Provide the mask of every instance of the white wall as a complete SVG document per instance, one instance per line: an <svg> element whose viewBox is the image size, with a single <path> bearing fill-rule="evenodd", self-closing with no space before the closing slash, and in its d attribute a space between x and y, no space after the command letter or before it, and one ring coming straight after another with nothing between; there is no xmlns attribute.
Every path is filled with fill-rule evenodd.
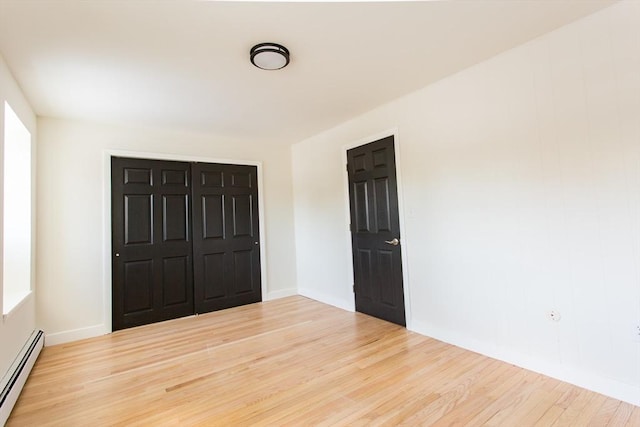
<svg viewBox="0 0 640 427"><path fill-rule="evenodd" d="M269 285L264 299L295 294L295 274L292 196L290 168L291 161L289 148L219 138L211 135L198 135L142 129L135 129L44 118L38 120L39 138L38 169L38 284L37 313L38 323L47 335L47 344L53 344L101 334L110 331L110 234L104 233L108 212L109 195L105 193L108 183L108 151L121 151L168 155L177 159L194 158L261 162L263 174L263 190L265 227L261 230L262 238L266 243L263 259L267 267L265 281Z"/></svg>
<svg viewBox="0 0 640 427"><path fill-rule="evenodd" d="M35 262L32 255L32 263L31 286L33 293L7 316L2 316L0 323L0 378L5 374L20 350L24 345L35 328L35 304L34 300L35 286ZM3 59L0 55L0 147L4 147L4 101L8 102L11 107L31 134L32 140L32 165L35 165L36 141L36 120L35 116ZM3 165L3 154L4 150L0 149L0 242L2 241L3 229L2 212L3 190L4 186L2 169ZM2 302L2 274L0 274L0 307L4 306ZM32 247L35 253L35 233L32 231ZM32 184L35 182L35 167L33 167ZM0 243L0 265L2 262L2 247ZM32 185L34 196L32 207L35 200L35 187ZM33 218L31 224L35 224Z"/></svg>
<svg viewBox="0 0 640 427"><path fill-rule="evenodd" d="M352 307L350 246L348 242L343 154L344 146L385 129L397 128L404 206L403 254L408 266L411 317L408 325L416 331L640 405L640 341L636 328L640 323L640 1L625 1L539 38L295 145L292 150L297 258L297 280L300 293L343 307ZM545 316L550 309L559 311L562 319L555 324Z"/></svg>

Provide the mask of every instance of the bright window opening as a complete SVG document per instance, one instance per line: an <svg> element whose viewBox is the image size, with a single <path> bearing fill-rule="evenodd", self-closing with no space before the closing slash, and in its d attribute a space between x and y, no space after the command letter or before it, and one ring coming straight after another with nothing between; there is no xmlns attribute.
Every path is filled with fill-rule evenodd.
<svg viewBox="0 0 640 427"><path fill-rule="evenodd" d="M22 302L31 292L31 137L30 133L9 105L5 101L4 106L4 162L3 261L2 281L3 303L3 314L8 314Z"/></svg>

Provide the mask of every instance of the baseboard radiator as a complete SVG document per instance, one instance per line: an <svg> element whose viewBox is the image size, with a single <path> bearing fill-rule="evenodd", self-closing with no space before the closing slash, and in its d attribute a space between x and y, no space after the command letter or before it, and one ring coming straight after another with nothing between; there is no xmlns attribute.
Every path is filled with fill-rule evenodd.
<svg viewBox="0 0 640 427"><path fill-rule="evenodd" d="M44 335L43 331L38 330L34 331L5 376L2 380L0 394L0 426L4 426L16 402L34 364L44 345Z"/></svg>

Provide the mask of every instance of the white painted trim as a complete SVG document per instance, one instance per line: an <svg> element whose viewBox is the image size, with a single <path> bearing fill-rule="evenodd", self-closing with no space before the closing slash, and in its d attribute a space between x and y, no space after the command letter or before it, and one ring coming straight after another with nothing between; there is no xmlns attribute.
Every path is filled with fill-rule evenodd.
<svg viewBox="0 0 640 427"><path fill-rule="evenodd" d="M412 326L411 297L409 276L408 259L409 245L405 225L404 197L400 151L399 129L395 127L357 140L342 146L342 159L343 165L347 165L347 151L351 149L391 136L394 138L394 147L396 166L396 173L399 221L402 250L401 262L403 273L403 288L405 303L405 309L406 325L409 330ZM343 169L343 195L345 202L345 238L350 256L353 252L351 237L351 233L349 228L350 220L350 207L349 194L348 173L345 166ZM353 284L353 264L351 258L348 263L348 277L347 283ZM353 304L355 308L355 293Z"/></svg>
<svg viewBox="0 0 640 427"><path fill-rule="evenodd" d="M526 354L512 351L499 345L493 344L471 338L452 331L448 331L432 327L420 322L414 322L412 331L441 341L450 344L538 373L599 393L636 405L640 407L640 387L625 383L609 378L602 377L573 366L541 360Z"/></svg>
<svg viewBox="0 0 640 427"><path fill-rule="evenodd" d="M103 227L102 239L103 243L103 264L102 262L103 271L103 333L112 333L112 266L111 261L112 247L111 210L112 212L111 199L111 157L115 154L105 151L103 155L103 205L104 207L102 215Z"/></svg>
<svg viewBox="0 0 640 427"><path fill-rule="evenodd" d="M32 297L33 291L29 290L14 294L7 295L11 298L5 298L2 303L3 303L3 322L7 320L14 313ZM9 302L6 300L9 299Z"/></svg>
<svg viewBox="0 0 640 427"><path fill-rule="evenodd" d="M279 290L273 291L268 293L264 299L263 297L263 301L269 301L273 300L287 297L297 295L298 293L296 288L288 288L286 289Z"/></svg>
<svg viewBox="0 0 640 427"><path fill-rule="evenodd" d="M66 331L64 331L45 335L45 347L79 340L104 335L110 333L110 325L98 324L92 326Z"/></svg>
<svg viewBox="0 0 640 427"><path fill-rule="evenodd" d="M305 297L348 311L353 312L355 311L355 304L353 300L347 301L337 298L335 296L310 289L298 288L298 294Z"/></svg>
<svg viewBox="0 0 640 427"><path fill-rule="evenodd" d="M103 153L104 166L103 175L103 246L104 250L103 257L103 289L104 305L103 320L105 333L112 333L112 301L111 288L112 284L111 269L111 232L111 157L121 157L190 162L194 162L257 166L258 194L258 217L260 233L261 294L264 302L267 295L267 266L265 214L264 200L263 167L262 162L236 159L224 159L166 153L156 153L105 149Z"/></svg>

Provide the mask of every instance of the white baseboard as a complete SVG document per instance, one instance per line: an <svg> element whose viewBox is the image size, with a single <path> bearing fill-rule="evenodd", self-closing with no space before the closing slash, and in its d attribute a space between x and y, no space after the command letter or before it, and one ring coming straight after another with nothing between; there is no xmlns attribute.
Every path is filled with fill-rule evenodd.
<svg viewBox="0 0 640 427"><path fill-rule="evenodd" d="M354 312L355 310L355 305L354 301L346 301L324 293L309 289L299 288L297 293L300 295L320 302L340 308L347 311Z"/></svg>
<svg viewBox="0 0 640 427"><path fill-rule="evenodd" d="M100 324L92 326L66 331L59 332L46 335L45 344L47 346L55 345L103 335L109 333L108 329L106 328L104 324Z"/></svg>
<svg viewBox="0 0 640 427"><path fill-rule="evenodd" d="M34 331L20 352L7 373L2 378L0 390L0 426L4 426L9 417L12 410L15 405L39 354L44 346L44 336L42 331Z"/></svg>
<svg viewBox="0 0 640 427"><path fill-rule="evenodd" d="M46 346L62 344L83 339L90 338L107 334L111 332L103 323L91 326L72 330L53 333L46 335ZM296 295L298 294L296 288L291 288L269 292L264 300L267 301L286 297Z"/></svg>
<svg viewBox="0 0 640 427"><path fill-rule="evenodd" d="M578 386L640 407L640 387L609 378L599 376L575 367L540 359L516 352L491 344L463 336L457 333L442 330L414 321L412 331L492 358Z"/></svg>
<svg viewBox="0 0 640 427"><path fill-rule="evenodd" d="M268 292L265 298L264 297L264 301L268 301L287 297L297 295L298 293L296 288L287 288L289 289L275 290L277 291Z"/></svg>
<svg viewBox="0 0 640 427"><path fill-rule="evenodd" d="M48 334L46 336L46 346L58 345L83 339L90 338L107 334L111 332L104 324L98 324L92 326ZM297 295L297 290L294 288L287 289L269 292L264 300L266 301Z"/></svg>

